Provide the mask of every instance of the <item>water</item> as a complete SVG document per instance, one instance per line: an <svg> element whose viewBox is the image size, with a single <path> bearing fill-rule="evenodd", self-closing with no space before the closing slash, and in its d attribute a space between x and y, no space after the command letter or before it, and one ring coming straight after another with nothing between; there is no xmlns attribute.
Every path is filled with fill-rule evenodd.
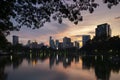
<svg viewBox="0 0 120 80"><path fill-rule="evenodd" d="M38 54L33 56L31 53L30 55L24 56L14 56L0 57L0 80L120 80L120 61L119 57L115 58L112 56L88 56L70 55L57 55L59 54L53 55L48 55Z"/></svg>

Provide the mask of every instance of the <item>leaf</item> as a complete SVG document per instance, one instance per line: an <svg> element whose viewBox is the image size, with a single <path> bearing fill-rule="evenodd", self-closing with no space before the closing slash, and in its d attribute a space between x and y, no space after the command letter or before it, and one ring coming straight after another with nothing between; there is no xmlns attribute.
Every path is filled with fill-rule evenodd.
<svg viewBox="0 0 120 80"><path fill-rule="evenodd" d="M112 5L113 6L110 2L108 5L109 10L110 8L111 10Z"/></svg>
<svg viewBox="0 0 120 80"><path fill-rule="evenodd" d="M75 2L76 2L76 0L72 0Z"/></svg>
<svg viewBox="0 0 120 80"><path fill-rule="evenodd" d="M91 13L95 12L94 11L93 7L89 7L89 12Z"/></svg>
<svg viewBox="0 0 120 80"><path fill-rule="evenodd" d="M109 1L107 0L103 0L103 3L107 3Z"/></svg>
<svg viewBox="0 0 120 80"><path fill-rule="evenodd" d="M77 19L74 23L76 26L78 23Z"/></svg>
<svg viewBox="0 0 120 80"><path fill-rule="evenodd" d="M59 16L58 21L61 25L62 21L62 18L60 17Z"/></svg>

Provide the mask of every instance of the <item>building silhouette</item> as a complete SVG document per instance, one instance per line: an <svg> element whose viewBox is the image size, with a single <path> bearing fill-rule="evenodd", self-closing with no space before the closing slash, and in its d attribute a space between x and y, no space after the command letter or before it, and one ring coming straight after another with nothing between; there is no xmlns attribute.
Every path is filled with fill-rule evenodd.
<svg viewBox="0 0 120 80"><path fill-rule="evenodd" d="M15 45L19 44L19 37L15 35L13 35L13 45Z"/></svg>
<svg viewBox="0 0 120 80"><path fill-rule="evenodd" d="M63 48L68 48L73 47L73 43L71 42L71 38L65 37L63 39Z"/></svg>
<svg viewBox="0 0 120 80"><path fill-rule="evenodd" d="M63 42L59 42L59 40L55 40L55 42L50 35L49 42L49 44L50 48L54 49L58 49L56 50L60 49L64 49L71 48L75 47L79 49L79 42L76 41L74 42L71 41L71 38L65 37L63 38Z"/></svg>
<svg viewBox="0 0 120 80"><path fill-rule="evenodd" d="M40 48L44 46L44 43L39 43L35 41L31 42L31 40L28 40L26 47L33 49L34 48Z"/></svg>
<svg viewBox="0 0 120 80"><path fill-rule="evenodd" d="M102 39L103 38L107 38L111 37L111 29L109 24L106 23L98 25L96 29L95 30L95 37L98 38Z"/></svg>
<svg viewBox="0 0 120 80"><path fill-rule="evenodd" d="M56 48L55 45L55 43L51 36L50 35L49 43L50 47L54 49Z"/></svg>
<svg viewBox="0 0 120 80"><path fill-rule="evenodd" d="M79 42L75 41L74 43L74 47L78 48L79 50Z"/></svg>
<svg viewBox="0 0 120 80"><path fill-rule="evenodd" d="M38 44L35 40L34 42L32 42L30 47L33 48L38 48Z"/></svg>
<svg viewBox="0 0 120 80"><path fill-rule="evenodd" d="M90 40L90 35L82 35L82 39L83 47L85 45L88 40Z"/></svg>

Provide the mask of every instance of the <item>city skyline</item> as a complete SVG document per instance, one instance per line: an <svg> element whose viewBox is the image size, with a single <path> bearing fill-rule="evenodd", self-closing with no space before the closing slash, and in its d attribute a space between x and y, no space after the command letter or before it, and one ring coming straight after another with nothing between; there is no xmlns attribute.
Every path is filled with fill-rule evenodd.
<svg viewBox="0 0 120 80"><path fill-rule="evenodd" d="M42 42L46 44L50 43L49 42L48 39L49 41L49 36L51 36L55 39L63 40L61 39L65 36L66 36L71 38L73 42L75 40L81 40L82 35L88 35L95 36L95 29L98 24L100 24L107 23L111 25L112 33L113 35L112 36L116 35L120 35L119 33L120 27L119 28L120 24L119 22L120 20L120 14L119 16L120 11L119 9L120 5L114 7L113 5L112 9L108 9L106 5L101 3L100 2L100 6L96 9L95 10L93 14L91 14L88 12L82 12L83 18L84 18L82 22L78 22L80 23L78 25L74 25L74 23L72 23L66 19L64 19L62 24L59 24L59 23L55 21L51 21L51 23L47 23L42 27L39 29L34 30L24 27L20 29L22 30L18 31L20 32L16 31L10 33L12 34L7 37L8 41L12 42L11 36L13 35L17 35L21 38L20 41L21 42L25 44L26 44L28 40L36 41L35 40L38 42Z"/></svg>
<svg viewBox="0 0 120 80"><path fill-rule="evenodd" d="M0 80L119 80L120 78L120 0L0 0L0 58Z"/></svg>
<svg viewBox="0 0 120 80"><path fill-rule="evenodd" d="M95 40L93 39L99 40L103 40L111 38L112 32L110 24L106 23L102 24L98 24L96 28L95 29L95 34L94 32L95 36L92 38L91 39L91 35L80 35L82 36L82 40L80 41L78 41L74 40L76 41L71 41L71 38L64 36L66 37L62 38L62 41L60 41L57 39L53 39L51 35L49 38L49 45L45 45L46 46L47 46L53 49L58 49L56 50L61 49L71 48L75 47L73 48L78 48L78 49L85 46L88 41L91 40ZM27 46L31 48L42 48L40 47L44 46L44 43L39 43L35 41L28 40L26 45L24 46ZM16 42L17 45L19 42L19 36L14 35L13 38L13 44L14 46ZM80 42L82 42L82 45L80 45Z"/></svg>
<svg viewBox="0 0 120 80"><path fill-rule="evenodd" d="M73 41L72 43L71 38L65 36L62 40L62 42L59 42L59 40L55 40L51 37L53 36L50 36L49 41L49 47L53 49L58 49L56 50L61 49L74 48L72 47L79 49L80 47L80 45L78 41Z"/></svg>
<svg viewBox="0 0 120 80"><path fill-rule="evenodd" d="M54 49L58 48L59 44L62 44L64 48L64 42L68 41L66 42L70 43L69 46L70 48L70 44L73 44L74 47L76 45L73 43L77 42L77 45L78 43L80 47L84 46L85 45L87 41L91 39L91 40L94 38L91 38L91 35L79 35L81 36L77 35L77 37L82 37L82 39L78 41L76 40L72 41L71 38L70 38L66 36L64 36L61 40L57 39L53 39L52 36L49 36L49 41L48 39L49 43L48 45L45 44L47 47L48 46ZM93 37L101 39L113 37L111 36L112 34L112 30L110 24L106 23L102 24L99 24L96 26L94 35L96 35ZM43 43L43 44L45 43L41 42L37 42L36 40L34 41L28 40L26 44L24 45L27 45L31 43L35 43L34 42L38 44L39 43L39 44ZM14 35L13 36L13 45L15 41L14 38L14 36L16 36L18 38L20 37L16 35ZM19 43L18 40L17 39L17 43ZM20 44L24 44L22 43L20 43Z"/></svg>

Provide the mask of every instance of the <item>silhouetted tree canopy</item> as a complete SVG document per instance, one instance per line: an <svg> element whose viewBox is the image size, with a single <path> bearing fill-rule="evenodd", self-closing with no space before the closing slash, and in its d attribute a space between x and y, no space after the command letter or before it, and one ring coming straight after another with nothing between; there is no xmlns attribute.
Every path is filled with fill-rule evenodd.
<svg viewBox="0 0 120 80"><path fill-rule="evenodd" d="M102 51L100 50L107 51L111 50L114 51L120 51L120 36L114 36L110 38L105 38L107 39L103 38L105 39L99 39L93 38L93 39L88 41L86 44L86 46L85 44L82 48L82 50L88 50L92 51L97 50Z"/></svg>
<svg viewBox="0 0 120 80"><path fill-rule="evenodd" d="M6 38L6 36L2 33L0 31L0 50L3 49L1 50L6 50L10 44Z"/></svg>
<svg viewBox="0 0 120 80"><path fill-rule="evenodd" d="M35 29L35 28L39 28L43 26L45 22L50 22L52 18L53 19L56 20L60 23L62 23L62 19L65 18L67 18L75 24L78 24L78 22L83 20L83 18L81 14L82 11L90 11L88 12L93 13L95 8L100 5L94 1L97 1L95 0L0 0L0 31L4 33L9 33L9 31L18 30L22 27L20 26L26 26ZM108 5L108 8L110 8L115 5L117 5L120 1L120 0L100 0L104 3ZM17 23L17 25L14 25L14 21L13 21L14 19Z"/></svg>

